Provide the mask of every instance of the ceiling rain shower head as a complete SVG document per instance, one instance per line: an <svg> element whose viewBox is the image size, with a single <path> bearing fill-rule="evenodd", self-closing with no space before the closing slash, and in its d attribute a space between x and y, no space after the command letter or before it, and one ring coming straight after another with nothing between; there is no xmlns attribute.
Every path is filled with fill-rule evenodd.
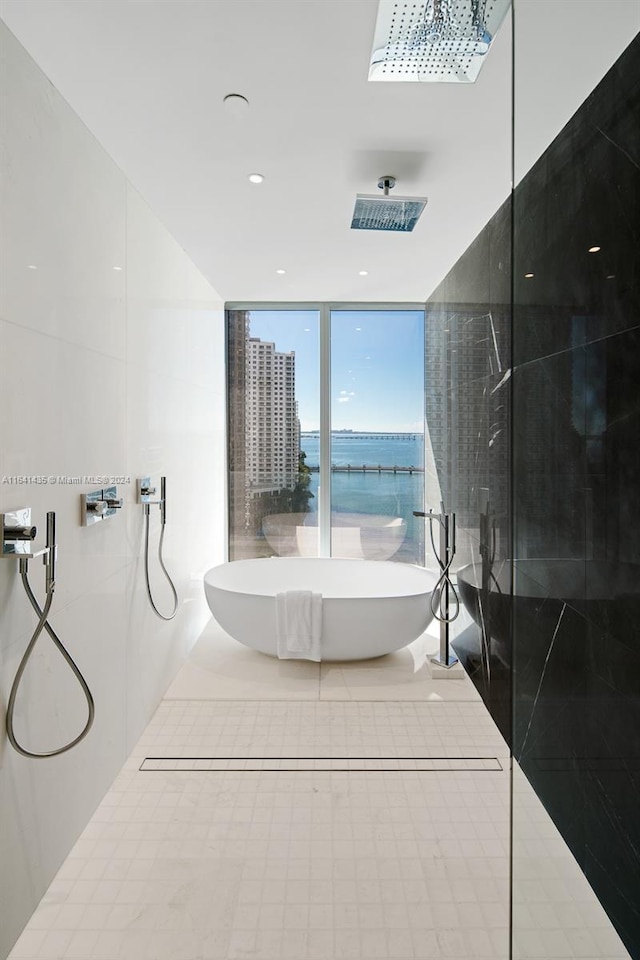
<svg viewBox="0 0 640 960"><path fill-rule="evenodd" d="M364 230L377 230L399 232L412 232L427 203L427 197L391 197L388 191L394 187L396 182L395 177L388 175L380 178L377 186L384 191L382 195L373 195L357 194L351 225L351 229Z"/></svg>
<svg viewBox="0 0 640 960"><path fill-rule="evenodd" d="M511 4L511 0L380 0L369 71L369 81L475 82L491 44Z"/></svg>

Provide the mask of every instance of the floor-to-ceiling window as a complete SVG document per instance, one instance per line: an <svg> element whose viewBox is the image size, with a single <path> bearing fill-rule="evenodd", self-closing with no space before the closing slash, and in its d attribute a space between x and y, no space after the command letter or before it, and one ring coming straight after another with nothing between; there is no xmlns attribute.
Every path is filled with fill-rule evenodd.
<svg viewBox="0 0 640 960"><path fill-rule="evenodd" d="M318 555L318 529L306 526L315 494L311 488L311 474L301 442L301 433L319 430L320 404L319 309L234 309L227 311L229 482L229 555L231 559L276 555L291 556L300 553L298 544L304 540L305 553Z"/></svg>
<svg viewBox="0 0 640 960"><path fill-rule="evenodd" d="M229 559L265 556L333 556L424 562L424 531L412 513L424 508L424 313L423 308L309 304L305 305L234 305L227 310L229 437Z"/></svg>
<svg viewBox="0 0 640 960"><path fill-rule="evenodd" d="M338 309L331 311L331 539L333 555L357 555L373 559L391 559L419 562L423 559L423 522L413 516L413 511L422 511L424 500L424 366L422 356L424 337L424 310L371 310Z"/></svg>

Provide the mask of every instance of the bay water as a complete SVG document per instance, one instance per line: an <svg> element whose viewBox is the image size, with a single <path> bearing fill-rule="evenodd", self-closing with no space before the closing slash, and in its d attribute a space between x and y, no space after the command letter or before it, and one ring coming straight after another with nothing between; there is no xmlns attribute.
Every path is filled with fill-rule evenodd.
<svg viewBox="0 0 640 960"><path fill-rule="evenodd" d="M360 513L404 519L408 525L404 543L395 558L419 563L424 547L424 521L413 517L413 510L421 511L424 507L424 473L356 472L363 464L376 467L411 466L424 468L423 434L396 433L392 434L376 433L334 432L331 439L331 463L336 466L351 465L354 469L351 473L337 472L331 474L331 500L333 513ZM319 437L317 433L302 433L301 448L305 453L307 466L317 467L319 463ZM314 496L309 505L312 512L317 511L318 472L312 472L310 489Z"/></svg>

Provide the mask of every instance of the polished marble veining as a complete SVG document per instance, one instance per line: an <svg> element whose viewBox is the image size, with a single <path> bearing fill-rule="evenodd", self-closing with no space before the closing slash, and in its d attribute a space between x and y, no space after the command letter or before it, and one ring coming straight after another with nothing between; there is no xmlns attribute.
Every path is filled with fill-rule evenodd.
<svg viewBox="0 0 640 960"><path fill-rule="evenodd" d="M514 713L513 752L573 853L632 955L640 953L640 778L640 582L638 466L638 366L639 348L638 311L640 192L640 69L640 37L636 37L516 190L514 198L514 423L514 556L525 559L531 575L516 579L513 613Z"/></svg>
<svg viewBox="0 0 640 960"><path fill-rule="evenodd" d="M571 854L563 837L516 761L514 761L512 779L513 826L512 871L512 923L514 960L559 960L563 958L602 958L606 960L627 960L630 956L577 861Z"/></svg>
<svg viewBox="0 0 640 960"><path fill-rule="evenodd" d="M629 34L630 45L445 278L426 305L434 321L427 338L427 361L434 375L426 406L436 425L434 447L444 498L461 516L463 596L477 623L457 632L453 643L519 762L633 955L640 953L640 777L640 543L638 360L640 345L638 311L640 192L640 108L639 37ZM519 939L515 957L529 957L536 932L528 926L528 947ZM514 807L514 843L522 824ZM519 929L522 912L514 905L514 928ZM516 135L514 161L519 166L520 142Z"/></svg>
<svg viewBox="0 0 640 960"><path fill-rule="evenodd" d="M511 529L510 470L511 440L511 200L507 199L468 248L426 302L427 322L425 353L426 373L426 411L442 493L447 509L456 513L457 541L454 571L474 565L484 585L490 579L489 568L498 568L509 554ZM489 628L490 610L486 603L479 612L476 603L475 616L484 625L481 630L466 616L459 617L451 629L455 649L505 737L510 738L511 716L510 650L508 642L500 658Z"/></svg>
<svg viewBox="0 0 640 960"><path fill-rule="evenodd" d="M187 495L194 472L206 470L222 490L224 377L212 377L211 356L221 357L218 299L48 81L2 30L11 93L4 128L9 135L6 215L8 283L2 293L0 333L7 355L28 358L29 382L20 364L6 367L2 379L3 474L170 471L183 504L182 524L167 535L168 563L178 565L185 604L179 631L153 621L140 582L140 515L131 510L121 524L88 533L78 527L76 492L35 486L28 491L34 508L58 510L62 543L56 625L79 657L86 657L101 708L91 740L52 766L29 767L10 753L3 755L3 945L12 942L30 910L43 897L12 954L22 960L177 960L370 957L394 960L507 956L508 909L508 775L495 769L459 769L463 762L509 756L473 687L458 679L436 680L428 665L428 642L371 664L297 666L240 659L220 637L198 648L48 890L46 884L145 724L201 620L201 571L222 548L223 518L215 494L205 503ZM527 425L518 461L521 531L527 552L601 552L615 563L637 563L637 145L636 100L625 78L635 57L618 66L609 81L617 91L603 113L592 99L583 131L555 147L567 177L549 193L553 170L545 159L522 202L517 269L534 256L539 285L519 285L519 422ZM519 637L538 633L536 657L521 649L518 741L522 761L579 859L575 860L526 779L514 776L513 888L516 956L530 960L627 956L577 863L604 894L615 920L627 933L637 918L637 859L638 588L620 590L620 576L604 599L585 590L545 621L550 605ZM444 358L463 381L479 415L481 434L463 437L474 463L483 455L471 494L487 489L500 523L498 557L508 536L501 474L508 432L509 348L505 285L509 282L503 210L486 245L478 242L468 280L480 294L460 297ZM179 756L287 757L377 760L440 754L448 769L139 771L141 759L170 751ZM76 719L74 698L44 653L41 678L31 681L29 722L34 733L57 734ZM8 676L32 621L15 599L14 577L3 571L3 662ZM603 257L582 260L573 249L597 228ZM461 553L473 554L482 542L479 520L462 528ZM187 530L197 531L198 553L183 551ZM549 223L558 227L548 251L538 247ZM478 366L459 367L466 349ZM477 509L462 486L461 504ZM585 654L576 670L576 644Z"/></svg>

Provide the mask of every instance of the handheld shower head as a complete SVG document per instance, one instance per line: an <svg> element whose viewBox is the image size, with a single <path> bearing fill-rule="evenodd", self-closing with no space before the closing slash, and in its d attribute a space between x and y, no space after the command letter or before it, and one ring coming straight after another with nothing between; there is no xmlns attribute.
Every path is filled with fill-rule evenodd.
<svg viewBox="0 0 640 960"><path fill-rule="evenodd" d="M162 476L160 482L160 498L152 501L150 497L156 493L156 488L151 486L151 481L149 477L139 478L138 483L138 502L142 503L144 508L145 530L144 565L147 594L153 610L159 618L168 621L173 619L177 614L179 603L177 592L174 584L165 566L163 558L163 545L166 522L166 477ZM157 607L152 594L149 572L149 544L150 522L150 507L152 503L158 503L160 510L160 536L158 546L158 562L162 571L168 582L173 598L173 611L168 615L164 615Z"/></svg>
<svg viewBox="0 0 640 960"><path fill-rule="evenodd" d="M162 475L161 480L160 512L161 524L164 526L166 523L166 477Z"/></svg>
<svg viewBox="0 0 640 960"><path fill-rule="evenodd" d="M48 593L54 589L55 585L56 564L57 556L56 531L56 513L52 511L47 513L46 534L46 544L48 551L44 557L44 561L46 568L46 592Z"/></svg>

